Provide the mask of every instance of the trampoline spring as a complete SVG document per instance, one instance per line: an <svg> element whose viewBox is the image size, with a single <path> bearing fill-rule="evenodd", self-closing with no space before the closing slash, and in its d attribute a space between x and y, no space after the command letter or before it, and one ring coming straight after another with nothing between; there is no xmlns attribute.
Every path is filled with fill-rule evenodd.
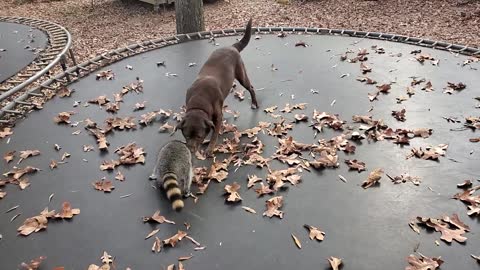
<svg viewBox="0 0 480 270"><path fill-rule="evenodd" d="M75 66L79 69L80 69L84 71L88 71L90 70L86 68L79 65Z"/></svg>
<svg viewBox="0 0 480 270"><path fill-rule="evenodd" d="M146 48L143 44L139 43L137 43L138 46L143 49L147 49Z"/></svg>
<svg viewBox="0 0 480 270"><path fill-rule="evenodd" d="M27 95L32 96L39 97L43 97L43 94L31 92L27 93Z"/></svg>
<svg viewBox="0 0 480 270"><path fill-rule="evenodd" d="M92 64L99 65L97 66L102 66L102 63L91 60L89 62Z"/></svg>
<svg viewBox="0 0 480 270"><path fill-rule="evenodd" d="M29 77L30 77L34 74L17 74L18 77L26 78Z"/></svg>
<svg viewBox="0 0 480 270"><path fill-rule="evenodd" d="M105 55L107 54L102 54L101 57L108 60L111 60L111 58L107 56Z"/></svg>
<svg viewBox="0 0 480 270"><path fill-rule="evenodd" d="M40 87L43 88L51 90L54 90L56 88L43 84L41 84Z"/></svg>
<svg viewBox="0 0 480 270"><path fill-rule="evenodd" d="M34 105L33 103L17 100L15 100L14 103L25 105L29 105L30 106Z"/></svg>
<svg viewBox="0 0 480 270"><path fill-rule="evenodd" d="M18 114L16 115L23 114L19 111L14 110L2 109L3 112L14 114Z"/></svg>
<svg viewBox="0 0 480 270"><path fill-rule="evenodd" d="M136 52L134 50L128 47L125 47L127 50L133 53Z"/></svg>

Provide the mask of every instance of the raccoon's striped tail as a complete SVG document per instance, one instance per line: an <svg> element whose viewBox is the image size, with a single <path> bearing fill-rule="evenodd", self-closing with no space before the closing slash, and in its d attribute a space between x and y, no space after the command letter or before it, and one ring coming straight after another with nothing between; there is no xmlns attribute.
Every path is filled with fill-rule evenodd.
<svg viewBox="0 0 480 270"><path fill-rule="evenodd" d="M183 209L184 205L184 203L182 199L182 195L181 190L179 187L176 175L172 173L169 173L164 175L163 180L163 187L166 193L167 197L170 201L172 204L172 209L176 211L179 211Z"/></svg>

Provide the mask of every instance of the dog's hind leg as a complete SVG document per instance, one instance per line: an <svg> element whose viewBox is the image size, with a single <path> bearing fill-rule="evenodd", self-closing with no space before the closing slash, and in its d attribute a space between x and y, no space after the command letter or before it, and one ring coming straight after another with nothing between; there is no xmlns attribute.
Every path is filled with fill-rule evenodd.
<svg viewBox="0 0 480 270"><path fill-rule="evenodd" d="M243 87L249 91L252 100L252 104L251 104L254 109L258 108L258 104L255 93L254 88L251 84L251 83L247 75L245 67L243 62L240 58L236 67L236 78Z"/></svg>

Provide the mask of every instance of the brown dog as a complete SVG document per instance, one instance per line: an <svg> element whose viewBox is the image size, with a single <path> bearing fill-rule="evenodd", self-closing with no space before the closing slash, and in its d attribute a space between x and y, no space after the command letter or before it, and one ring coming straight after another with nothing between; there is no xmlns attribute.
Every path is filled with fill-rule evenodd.
<svg viewBox="0 0 480 270"><path fill-rule="evenodd" d="M191 152L195 153L206 137L212 131L211 139L207 151L207 155L211 156L215 147L218 135L222 126L223 114L223 104L231 89L234 79L237 79L241 85L249 91L252 101L252 108L257 108L258 106L254 89L250 82L243 62L239 53L247 46L251 37L251 28L252 20L250 19L246 27L245 33L242 39L231 46L218 49L213 52L201 69L196 79L188 90L186 97L186 113L183 119L176 128L181 129L187 145Z"/></svg>

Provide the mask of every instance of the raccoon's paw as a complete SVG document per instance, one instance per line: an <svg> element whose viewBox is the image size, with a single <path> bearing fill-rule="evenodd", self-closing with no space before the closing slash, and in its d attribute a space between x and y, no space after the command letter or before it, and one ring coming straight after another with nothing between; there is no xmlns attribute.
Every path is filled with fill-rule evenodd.
<svg viewBox="0 0 480 270"><path fill-rule="evenodd" d="M153 175L152 173L149 177L149 180L156 180L158 177L158 175L153 173Z"/></svg>

